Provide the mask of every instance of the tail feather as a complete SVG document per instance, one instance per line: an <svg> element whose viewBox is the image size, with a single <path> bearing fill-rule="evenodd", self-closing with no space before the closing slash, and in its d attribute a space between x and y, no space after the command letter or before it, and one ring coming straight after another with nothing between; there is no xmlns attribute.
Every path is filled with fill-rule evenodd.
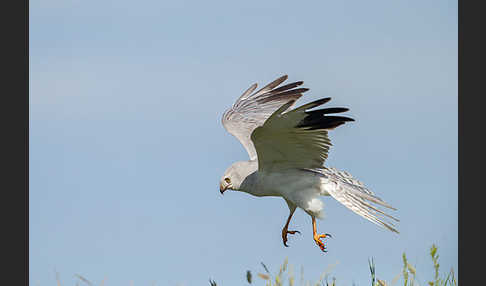
<svg viewBox="0 0 486 286"><path fill-rule="evenodd" d="M339 171L333 168L323 168L325 169L309 170L321 175L330 181L324 185L324 189L334 198L352 211L376 224L394 232L399 233L394 224L385 218L388 218L398 222L399 220L370 204L373 203L383 206L393 210L397 210L396 209L378 197L372 192L365 187L363 183L355 179L349 173Z"/></svg>
<svg viewBox="0 0 486 286"><path fill-rule="evenodd" d="M387 221L381 217L380 217L378 213L368 207L370 206L360 199L352 195L344 193L345 202L338 199L338 201L342 202L345 206L352 210L356 213L365 218L376 224L385 228L393 232L399 233L395 226L392 222Z"/></svg>

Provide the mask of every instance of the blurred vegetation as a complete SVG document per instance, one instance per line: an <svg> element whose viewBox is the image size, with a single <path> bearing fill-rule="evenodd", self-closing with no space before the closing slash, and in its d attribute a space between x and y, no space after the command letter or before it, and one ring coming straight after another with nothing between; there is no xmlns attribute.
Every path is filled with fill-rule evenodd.
<svg viewBox="0 0 486 286"><path fill-rule="evenodd" d="M432 286L457 286L458 284L453 268L446 275L440 276L437 248L435 245L432 245L429 253L433 263L434 269L434 280L423 283L419 283L416 277L417 275L415 267L409 263L405 254L402 255L403 265L402 271L389 283L376 277L376 267L373 259L369 260L369 265L371 280L371 286L394 286L392 285L415 286L425 285ZM288 263L288 258L284 262L280 267L278 273L272 275L265 264L262 263L264 273L256 273L260 281L253 281L251 270L246 272L247 283L250 284L270 286L296 286L296 278L292 268ZM339 285L334 277L329 281L329 270L324 271L320 278L315 282L305 281L303 275L303 268L301 268L300 286L335 286ZM210 280L212 286L219 286L215 281ZM400 278L404 279L401 284L397 284Z"/></svg>
<svg viewBox="0 0 486 286"><path fill-rule="evenodd" d="M439 256L437 253L437 247L432 245L429 252L433 265L434 270L433 281L418 282L416 277L417 275L415 267L409 263L405 254L402 255L403 267L400 273L389 282L376 278L376 267L373 259L368 260L371 280L371 286L392 286L396 285L411 286L457 286L458 284L453 268L445 275L440 274ZM247 285L282 286L286 285L291 286L297 286L296 279L292 265L289 264L286 258L276 274L272 274L264 263L261 263L263 271L256 274L255 278L250 270L246 271L246 281ZM301 266L299 286L339 286L335 277L328 279L334 265L330 265L322 274L316 282L305 281L303 270ZM96 285L81 275L75 274L77 280L75 286L86 285L92 286ZM216 281L209 279L210 286L221 286ZM62 286L58 273L56 271L56 276L57 286ZM99 286L104 286L105 279L102 280ZM404 281L398 284L400 278ZM133 281L128 285L133 286ZM155 282L151 285L156 286Z"/></svg>

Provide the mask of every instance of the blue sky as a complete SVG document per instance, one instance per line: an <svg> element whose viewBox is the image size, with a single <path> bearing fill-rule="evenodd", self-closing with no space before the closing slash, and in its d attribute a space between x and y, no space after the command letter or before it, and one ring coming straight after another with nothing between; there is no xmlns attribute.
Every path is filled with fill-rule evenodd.
<svg viewBox="0 0 486 286"><path fill-rule="evenodd" d="M432 264L427 254L432 243L439 245L440 262L444 272L457 264L457 1L308 1L304 2L248 1L233 3L226 1L85 1L35 0L30 2L30 271L30 285L55 285L55 270L65 285L75 285L75 274L80 274L97 284L106 278L106 285L205 285L211 277L221 285L244 285L246 270L261 271L261 260L275 272L287 256L297 274L303 265L306 279L315 281L329 265L337 264L331 273L341 285L367 285L369 281L368 258L374 257L379 279L392 280L400 271L403 251L417 268L420 282L432 278ZM247 159L247 154L237 140L226 132L220 122L221 115L251 83L265 84L283 74L289 74L289 81L304 80L304 86L311 89L298 102L303 103L329 96L333 98L328 106L345 106L356 121L339 128L330 134L333 145L326 165L350 172L398 210L393 214L400 218L399 235L384 230L353 213L329 197L324 197L326 219L318 223L318 230L333 234L325 255L313 243L310 217L299 209L294 216L290 228L300 230L302 235L289 238L289 249L282 246L280 232L289 211L281 198L257 198L238 193L219 194L218 182L225 169L234 161Z"/></svg>

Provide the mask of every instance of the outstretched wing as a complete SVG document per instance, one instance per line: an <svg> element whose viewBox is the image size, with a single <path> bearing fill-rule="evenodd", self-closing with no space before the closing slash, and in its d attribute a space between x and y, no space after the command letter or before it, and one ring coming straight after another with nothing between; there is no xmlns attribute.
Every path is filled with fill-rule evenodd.
<svg viewBox="0 0 486 286"><path fill-rule="evenodd" d="M261 89L253 93L257 86L256 82L246 90L234 104L234 105L223 114L222 123L226 130L237 138L247 151L251 160L257 159L257 153L250 137L254 129L264 124L265 120L280 107L291 100L296 100L302 96L302 94L308 90L307 88L295 88L303 84L303 81L294 82L280 87L277 87L289 77L286 74L270 83Z"/></svg>
<svg viewBox="0 0 486 286"><path fill-rule="evenodd" d="M328 137L328 131L349 121L355 121L349 117L330 115L330 114L348 111L348 108L327 108L309 111L309 110L324 104L330 100L330 98L325 98L301 106L295 109L285 112L288 109L294 104L295 100L290 100L273 113L265 122L262 126L256 128L251 135L251 139L255 147L258 158L259 171L267 171L294 168L322 168L325 160L327 159L328 153L331 143Z"/></svg>

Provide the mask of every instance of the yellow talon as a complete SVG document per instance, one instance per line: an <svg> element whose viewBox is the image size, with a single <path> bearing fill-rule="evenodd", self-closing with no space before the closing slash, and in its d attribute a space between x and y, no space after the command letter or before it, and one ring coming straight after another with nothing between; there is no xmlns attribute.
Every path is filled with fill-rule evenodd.
<svg viewBox="0 0 486 286"><path fill-rule="evenodd" d="M316 221L314 217L312 217L313 231L313 236L314 240L319 247L323 252L327 252L326 249L325 245L323 241L321 241L322 238L331 237L333 237L329 234L317 234L316 227Z"/></svg>

